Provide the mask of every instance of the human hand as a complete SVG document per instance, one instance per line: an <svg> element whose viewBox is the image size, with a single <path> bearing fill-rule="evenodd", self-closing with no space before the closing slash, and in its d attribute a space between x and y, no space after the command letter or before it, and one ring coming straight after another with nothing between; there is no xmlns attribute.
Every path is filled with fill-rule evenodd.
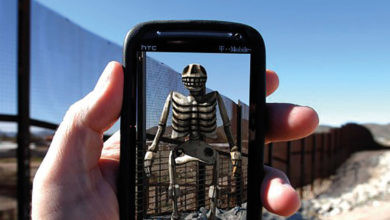
<svg viewBox="0 0 390 220"><path fill-rule="evenodd" d="M33 182L32 219L119 219L118 204L116 196L117 190L116 184L119 162L119 151L120 139L118 131L104 143L102 139L104 131L114 124L120 114L122 102L123 82L123 73L122 66L116 62L111 62L105 69L94 90L81 100L70 107L57 131L47 154L38 170ZM310 134L318 124L318 116L312 109L288 104L267 104L269 123L266 138L266 142L277 141L283 141L300 138ZM265 167L265 178L262 185L262 193L263 205L270 211L276 214L285 216L293 214L299 208L300 203L297 194L289 184L287 177L281 172L276 169ZM271 71L267 71L267 95L275 91L278 85L277 75Z"/></svg>
<svg viewBox="0 0 390 220"><path fill-rule="evenodd" d="M319 121L318 115L312 108L285 103L267 103L267 119L268 121L266 133L266 143L284 141L288 141L302 138L309 135L315 130L318 125ZM269 211L276 214L284 216L289 216L295 213L300 208L300 201L298 195L291 185L286 175L279 170L268 166L264 166L265 176L262 183L261 190L261 196L264 207ZM277 74L273 71L267 69L266 74L266 94L267 96L271 94L278 88L279 82Z"/></svg>
<svg viewBox="0 0 390 220"><path fill-rule="evenodd" d="M32 197L32 218L41 220L48 219L119 219L116 182L119 163L119 132L103 143L103 132L110 128L119 117L122 105L123 75L122 65L116 62L112 62L107 65L94 90L85 97L71 106L67 112L55 135L47 153L34 178Z"/></svg>

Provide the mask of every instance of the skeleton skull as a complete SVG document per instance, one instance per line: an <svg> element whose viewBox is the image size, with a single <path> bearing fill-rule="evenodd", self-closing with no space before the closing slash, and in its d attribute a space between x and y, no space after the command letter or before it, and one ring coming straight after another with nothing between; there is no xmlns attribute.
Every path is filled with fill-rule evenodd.
<svg viewBox="0 0 390 220"><path fill-rule="evenodd" d="M205 84L207 79L207 75L206 71L203 66L202 66L198 64L188 64L184 69L182 73L182 81L185 87L190 91L192 91L197 92L202 90L205 88Z"/></svg>

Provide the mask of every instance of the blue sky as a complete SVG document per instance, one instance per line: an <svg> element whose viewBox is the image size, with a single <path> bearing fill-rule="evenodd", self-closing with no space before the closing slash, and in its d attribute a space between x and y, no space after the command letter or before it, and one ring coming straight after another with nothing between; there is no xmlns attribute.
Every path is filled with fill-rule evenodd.
<svg viewBox="0 0 390 220"><path fill-rule="evenodd" d="M260 32L265 40L267 51L267 67L278 72L280 79L280 89L266 101L271 102L290 102L313 107L320 113L320 124L340 125L349 122L365 122L390 123L390 74L390 1L361 1L309 0L287 1L278 0L270 1L204 1L156 1L146 0L140 1L118 0L109 1L89 0L36 0L90 31L121 45L126 32L133 26L143 21L165 19L209 19L241 22L252 26ZM232 84L241 84L235 80ZM228 82L225 88L229 88Z"/></svg>

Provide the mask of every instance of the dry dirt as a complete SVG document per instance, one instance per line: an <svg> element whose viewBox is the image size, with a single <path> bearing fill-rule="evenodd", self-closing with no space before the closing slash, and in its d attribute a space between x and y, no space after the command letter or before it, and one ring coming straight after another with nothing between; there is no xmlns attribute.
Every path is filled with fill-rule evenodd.
<svg viewBox="0 0 390 220"><path fill-rule="evenodd" d="M354 192L356 189L371 187L374 189L378 181L385 178L390 175L390 151L383 150L381 151L375 151L359 152L352 155L338 170L337 174L331 178L332 182L330 186L325 191L316 196L321 197L334 199L340 198L342 194ZM330 216L323 215L318 217L325 220L353 220L357 219L361 220L372 219L379 220L390 219L390 197L389 188L388 185L381 189L375 188L381 195L371 198L367 198L366 202L357 205L349 211L340 213L336 215ZM347 169L355 166L355 170Z"/></svg>
<svg viewBox="0 0 390 220"><path fill-rule="evenodd" d="M0 162L0 220L11 220L16 219L16 206L17 208L16 195L17 191L16 190L17 169L16 158L8 158L6 159L1 159ZM40 163L41 162L35 161L31 161L31 179L32 179Z"/></svg>
<svg viewBox="0 0 390 220"><path fill-rule="evenodd" d="M322 219L327 220L390 220L390 200L386 201L375 201L370 204L359 207L349 212L343 213L335 216L322 218Z"/></svg>

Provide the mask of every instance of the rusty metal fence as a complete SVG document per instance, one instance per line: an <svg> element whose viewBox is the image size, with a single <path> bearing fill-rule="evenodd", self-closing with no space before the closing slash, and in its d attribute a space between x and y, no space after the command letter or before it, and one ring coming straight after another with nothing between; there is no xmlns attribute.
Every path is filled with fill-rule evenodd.
<svg viewBox="0 0 390 220"><path fill-rule="evenodd" d="M303 139L293 141L273 143L266 145L264 149L264 158L265 164L281 170L287 174L293 187L299 188L309 185L312 192L316 180L320 180L326 178L335 173L336 169L354 152L364 150L371 150L390 149L377 143L368 129L362 126L355 124L347 124L339 128L334 128L326 132L313 134ZM301 198L303 191L301 189Z"/></svg>

